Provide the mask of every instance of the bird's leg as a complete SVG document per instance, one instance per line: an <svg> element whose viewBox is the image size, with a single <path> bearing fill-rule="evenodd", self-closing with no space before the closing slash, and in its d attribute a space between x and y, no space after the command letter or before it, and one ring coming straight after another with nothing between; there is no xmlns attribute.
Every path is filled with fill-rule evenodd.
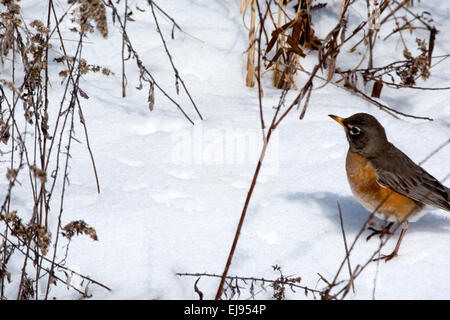
<svg viewBox="0 0 450 320"><path fill-rule="evenodd" d="M381 239L384 235L389 234L391 234L390 229L393 224L393 222L390 222L388 225L380 229L379 230L372 227L368 227L368 230L371 230L372 232L366 239L366 241L370 240L373 236L378 235Z"/></svg>
<svg viewBox="0 0 450 320"><path fill-rule="evenodd" d="M408 223L406 220L403 224L402 222L402 230L396 245L392 253L388 255L384 255L379 258L375 259L374 260L374 261L379 260L385 260L385 263L398 255L398 251L402 240L408 228Z"/></svg>

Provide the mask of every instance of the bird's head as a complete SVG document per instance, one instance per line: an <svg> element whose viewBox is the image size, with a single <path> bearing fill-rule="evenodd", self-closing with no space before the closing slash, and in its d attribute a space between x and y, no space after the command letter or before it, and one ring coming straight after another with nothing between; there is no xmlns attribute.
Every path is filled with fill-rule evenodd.
<svg viewBox="0 0 450 320"><path fill-rule="evenodd" d="M383 150L383 145L388 142L385 131L382 125L378 122L376 118L366 113L357 113L347 118L343 118L333 115L328 115L333 119L343 126L350 146L351 151L370 157Z"/></svg>

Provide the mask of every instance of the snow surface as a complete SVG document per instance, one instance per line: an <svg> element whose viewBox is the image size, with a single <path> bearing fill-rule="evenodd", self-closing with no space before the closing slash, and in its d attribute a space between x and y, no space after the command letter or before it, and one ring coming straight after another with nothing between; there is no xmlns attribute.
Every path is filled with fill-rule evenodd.
<svg viewBox="0 0 450 320"><path fill-rule="evenodd" d="M146 90L138 91L138 71L131 59L126 65L128 81L127 98L121 98L120 58L121 34L117 25L109 24L109 37L104 41L98 32L89 36L82 50L88 62L110 68L115 76L86 75L80 86L91 98L82 102L102 191L98 195L81 125L75 129L81 143L74 143L70 165L70 178L62 224L81 218L97 230L99 242L80 235L71 242L66 265L111 287L111 293L94 285L89 288L94 299L198 299L193 287L196 278L175 276L177 272L222 273L257 161L261 139L257 88L245 87L245 66L248 35L239 12L240 0L171 0L158 2L177 22L186 33L175 31L175 39L170 39L171 24L159 15L159 20L175 63L205 120L199 120L184 94L176 98L196 123L191 126L176 108L157 91L154 112L148 111ZM432 122L405 118L397 119L341 89L328 85L313 92L305 118L299 121L299 111L293 111L281 124L273 136L262 171L254 192L229 274L274 279L279 276L271 267L280 264L284 275L301 276L303 286L322 288L317 272L328 279L333 277L345 254L336 203L341 202L347 239L351 242L369 215L352 195L346 179L344 166L347 144L343 130L326 115L331 113L345 117L358 112L366 112L375 116L385 126L389 139L418 163L450 137L450 91L392 90L384 87L380 101L403 112L435 118ZM376 280L375 299L450 299L450 217L448 212L427 208L428 214L416 223L411 223L397 258L387 263L371 264L355 282L356 292L349 294L348 299L371 299ZM144 0L128 0L134 19L127 27L131 41L145 64L163 87L175 96L174 77L153 22L150 10ZM432 13L439 31L434 56L450 53L450 2L442 0L415 4ZM322 38L336 22L340 1L328 1L330 5L313 15L317 35ZM450 149L448 145L422 166L440 180L449 173ZM394 38L385 44L380 41L374 65L382 65L398 57L403 45ZM429 87L447 87L450 82L449 61L445 60L434 68L428 81L418 84ZM366 243L367 230L350 256L352 264L364 263L379 244L377 237ZM264 111L266 122L271 119L281 91L271 87L271 75L264 76ZM25 20L46 19L46 3L35 0L22 1ZM219 279L203 278L197 284L207 300L215 297ZM51 290L51 296L60 299L76 299L78 294L59 285ZM25 195L18 194L17 207L32 208ZM366 17L365 3L350 12L354 16ZM304 293L299 289L296 293L287 292L287 299L305 299ZM56 100L60 96L62 87L55 81L51 94ZM356 57L349 54L339 64L353 66ZM317 57L313 54L305 60L305 69L314 66ZM71 25L66 22L63 37L68 40L78 37L66 29ZM389 254L395 244L394 237L382 251ZM271 290L257 294L260 299L271 299ZM67 51L74 52L77 41L67 41ZM58 1L58 15L68 6L64 1ZM55 76L61 66L49 60ZM22 260L18 259L9 263L18 270ZM289 92L287 102L293 101L298 92ZM56 213L49 229L54 230L57 222ZM52 59L60 54L59 47L54 47ZM299 87L306 77L299 74ZM135 10L136 4L147 12ZM342 272L343 280L349 276Z"/></svg>

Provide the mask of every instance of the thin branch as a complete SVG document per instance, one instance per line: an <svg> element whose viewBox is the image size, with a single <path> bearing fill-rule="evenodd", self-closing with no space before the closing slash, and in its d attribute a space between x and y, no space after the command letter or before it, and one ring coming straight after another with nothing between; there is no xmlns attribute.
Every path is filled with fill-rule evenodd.
<svg viewBox="0 0 450 320"><path fill-rule="evenodd" d="M355 289L353 279L353 275L350 260L350 251L349 253L346 237L344 225L343 220L342 212L339 200L337 200L337 204L339 216L341 230L343 238L344 246L346 254L346 258L348 267L349 275L350 277L349 286L351 285L353 292L355 292Z"/></svg>
<svg viewBox="0 0 450 320"><path fill-rule="evenodd" d="M265 283L280 283L280 280L267 279L263 278L252 277L234 276L226 276L227 281L228 280L241 280L245 282L246 281L253 281ZM218 278L222 278L222 275L207 273L176 273L177 276L181 277L185 276L190 277L205 277ZM297 283L292 281L288 281L284 283L290 286L308 291L314 293L318 294L322 294L322 291L314 289L309 288L305 286L300 285Z"/></svg>
<svg viewBox="0 0 450 320"><path fill-rule="evenodd" d="M117 19L123 34L124 39L128 45L128 47L136 61L138 67L141 73L147 75L150 79L150 80L143 78L148 82L157 87L162 94L174 104L188 121L193 125L195 124L190 117L186 113L180 105L180 104L175 101L156 81L151 73L147 69L144 65L137 52L132 45L131 41L123 24L120 16L117 11L117 9L114 5L111 0L102 0L104 4L108 7L112 9L114 15Z"/></svg>
<svg viewBox="0 0 450 320"><path fill-rule="evenodd" d="M155 22L157 31L160 36L162 42L166 53L169 59L171 65L175 74L176 82L175 84L177 89L177 94L178 92L178 81L180 81L183 87L185 92L188 96L192 104L200 119L203 120L203 118L198 109L190 93L186 87L184 82L183 80L179 75L179 73L177 69L174 64L172 57L167 47L166 42L162 34L154 9L154 4L152 0L147 0L150 5L152 12L153 17Z"/></svg>

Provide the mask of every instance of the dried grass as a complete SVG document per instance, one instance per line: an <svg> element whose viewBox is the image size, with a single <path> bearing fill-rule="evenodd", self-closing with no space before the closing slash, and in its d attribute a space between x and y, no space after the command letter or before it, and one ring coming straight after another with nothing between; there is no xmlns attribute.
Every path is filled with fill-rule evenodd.
<svg viewBox="0 0 450 320"><path fill-rule="evenodd" d="M104 4L99 1L68 1L72 6L78 27L73 31L80 35L75 55L70 57L66 54L64 42L59 29L61 18L57 16L51 0L48 3L47 23L36 19L28 23L22 19L20 3L10 0L1 3L6 10L0 14L0 60L3 66L10 65L11 75L3 74L0 88L0 141L10 151L0 156L7 156L9 161L6 177L9 183L9 187L1 205L0 216L1 235L0 260L0 298L5 299L9 283L18 281L17 299L39 299L43 297L36 294L42 286L45 290L44 299L48 298L52 286L59 282L65 283L64 274L69 269L56 260L61 259L61 251L58 256L59 234L63 232L59 225L63 219L64 196L68 182L68 164L71 157L71 142L74 138L75 109L80 116L79 125L84 129L87 146L91 156L97 186L100 191L92 150L90 148L85 120L82 115L81 98L88 99L87 95L80 87L80 77L85 74L99 72L106 76L111 74L110 69L90 64L81 56L83 41L88 32L93 32L92 21L103 36L107 37L106 13ZM62 55L54 60L66 67L59 72L64 93L59 102L49 102L48 95L50 82L49 75L48 52L55 43L62 49ZM69 242L74 234L84 233L96 239L95 229L79 221L68 222L65 231ZM26 213L14 208L17 204L12 199L17 190L30 187L28 196L33 204ZM10 258L15 255L23 256L23 265L18 275L8 271ZM59 222L54 230L49 230L50 220L56 218ZM69 285L84 297L89 297L88 293ZM58 33L56 39L49 38L54 32ZM109 288L96 281L94 282L108 290ZM55 198L54 194L60 194L60 199ZM33 138L25 138L31 132ZM22 105L22 113L18 105ZM62 160L66 164L61 167ZM48 257L52 251L52 259Z"/></svg>
<svg viewBox="0 0 450 320"><path fill-rule="evenodd" d="M118 23L123 36L122 47L122 90L125 98L127 82L124 65L128 59L133 58L140 73L138 89L142 89L144 82L148 84L148 106L151 111L155 106L155 89L157 89L176 106L190 122L194 123L181 106L158 83L133 47L125 23L134 21L128 6L128 1L124 1L126 11L121 15L112 1L94 0L67 0L67 10L58 17L52 0L47 1L47 21L34 20L29 23L22 18L20 0L2 0L0 4L0 67L12 72L0 75L0 142L7 148L7 152L0 151L0 157L7 159L8 166L6 174L8 185L7 193L1 201L0 224L0 299L6 299L10 282L16 282L17 299L47 299L51 297L52 287L61 282L84 298L90 297L89 290L91 283L110 291L107 286L98 281L69 269L65 265L70 243L79 235L86 235L93 240L98 240L96 229L82 220L66 221L64 215L65 201L69 179L69 163L74 156L71 145L74 141L81 142L74 133L81 129L91 161L97 192L100 193L100 185L93 151L90 145L87 122L83 112L83 102L90 98L88 92L81 88L83 75L97 73L107 77L114 74L109 68L89 63L82 54L86 37L96 33L107 39L109 31L107 15L109 10L114 23ZM158 14L173 23L172 38L176 29L183 32L179 25L160 7L153 0L148 0L148 8L135 8L141 12L150 11L158 33L173 70L177 94L184 90L201 121L201 115L182 78L174 63L159 25ZM69 29L78 37L75 52L70 55L66 50L66 41L62 35L63 21L69 19L74 28ZM28 186L30 190L27 196L34 205L22 213L13 199L15 194ZM14 255L22 256L23 264L19 273L10 272L9 260ZM62 93L59 101L49 100L49 86L59 85ZM85 284L82 290L72 285L70 279L73 274L80 276ZM59 78L50 80L49 65L57 71ZM60 54L49 64L48 59L50 49ZM45 294L37 295L43 287ZM51 224L55 229L49 230Z"/></svg>
<svg viewBox="0 0 450 320"><path fill-rule="evenodd" d="M221 279L216 295L216 299L239 297L243 289L249 290L251 299L255 297L254 280L267 281L257 277L229 277L228 273L239 241L246 215L271 136L288 114L303 104L299 117L302 120L307 110L313 87L318 89L331 84L348 91L395 117L402 116L425 120L433 120L427 117L420 117L402 112L383 104L377 100L382 94L383 85L398 89L403 88L442 90L450 88L425 88L416 86L418 79L425 80L429 78L434 58L432 54L438 31L433 25L429 13L416 13L410 1L366 1L367 9L367 19L363 19L353 30L349 30L348 23L350 8L356 1L342 0L338 14L339 18L337 25L331 29L324 39L318 39L315 34L310 12L326 7L327 3L315 3L311 0L299 0L295 7L295 14L289 13L286 6L290 1L256 1L257 15L250 15L253 22L253 16L260 20L250 25L258 25L257 29L250 27L248 61L254 61L255 53L252 49L257 47L257 63L247 63L247 85L252 84L248 79L256 77L258 85L259 105L262 136L264 143L242 211L228 257L222 275L203 273L181 273L177 275L197 277L194 290L199 292L198 283L202 277L216 277ZM350 263L350 256L355 244L361 235L371 223L376 210L371 214L353 241L348 246L339 203L338 207L345 250L345 256L332 280L328 280L318 273L319 281L326 285L323 289L314 291L322 299L344 299L355 286L355 280L369 264L379 259L381 250L401 224L396 225L391 234L383 231L379 246L365 263L354 266ZM398 36L404 47L403 54L397 61L386 66L377 67L373 65L374 51L380 40L377 34L392 20L396 21L402 19L403 25L397 23L396 27L388 37ZM274 109L272 120L269 126L265 125L263 108L261 78L263 74L260 69L254 70L255 64L260 66L260 60L265 61L267 70L272 70L274 75L274 86L281 89L279 104ZM430 33L428 42L417 37L416 42L420 55L414 56L408 49L409 44L401 34L404 29L413 34L417 30L426 30ZM359 49L364 59L357 61L354 67L345 71L339 66L337 57L346 54L352 54ZM289 104L285 105L286 94L291 89L297 89L296 76L298 70L307 76L296 98ZM274 282L274 299L284 299L286 295L284 283L285 278L279 269L281 276ZM302 66L302 59L308 55L317 55L318 62L310 72ZM364 80L363 85L372 84L371 96L364 93L365 88L360 88L359 77ZM344 51L343 47L351 40L361 38L349 51ZM346 264L350 279L342 279L340 274ZM251 2L242 0L241 13L246 14L246 10ZM265 47L263 43L263 36L271 33L270 39L266 36ZM359 67L364 61L368 63L366 68ZM250 280L250 286L243 286L246 280ZM319 75L319 71L326 73L326 77ZM276 19L273 10L277 10L278 17ZM322 86L313 85L319 81ZM310 291L305 289L305 295ZM448 55L439 58L445 59Z"/></svg>

